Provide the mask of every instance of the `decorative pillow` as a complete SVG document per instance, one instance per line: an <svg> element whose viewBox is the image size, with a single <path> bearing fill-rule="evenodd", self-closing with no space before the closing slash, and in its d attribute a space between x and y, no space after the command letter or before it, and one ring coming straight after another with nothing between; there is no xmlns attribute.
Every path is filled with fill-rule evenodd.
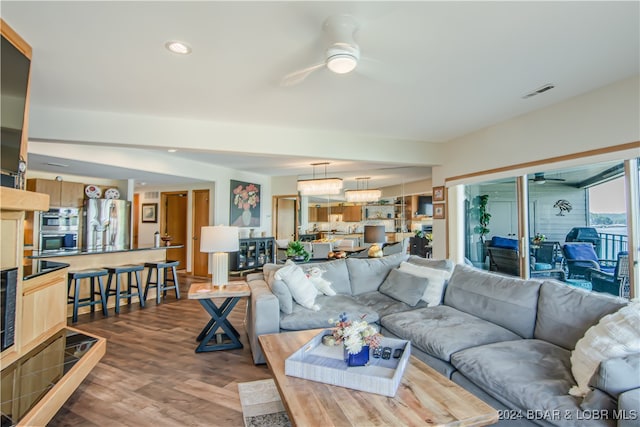
<svg viewBox="0 0 640 427"><path fill-rule="evenodd" d="M275 278L275 274L282 266L271 264L266 264L263 268L263 275L265 276L265 280L271 291L277 298L279 302L279 306L281 311L286 314L291 314L293 311L293 299L290 291L287 285L282 280L278 280Z"/></svg>
<svg viewBox="0 0 640 427"><path fill-rule="evenodd" d="M419 302L427 287L428 283L428 279L407 273L398 269L392 269L380 287L379 292L411 306L415 306Z"/></svg>
<svg viewBox="0 0 640 427"><path fill-rule="evenodd" d="M311 310L318 311L320 307L314 303L318 292L314 285L307 277L301 268L289 259L282 268L275 273L275 279L284 281L289 289L294 300L300 305Z"/></svg>
<svg viewBox="0 0 640 427"><path fill-rule="evenodd" d="M583 338L578 341L571 355L571 364L572 372L577 384L569 390L569 394L576 396L584 396L590 391L589 382L601 362L608 359L624 357L633 354L640 353L640 302L634 302L622 308L616 312L603 317L597 324L588 329Z"/></svg>
<svg viewBox="0 0 640 427"><path fill-rule="evenodd" d="M444 288L447 280L451 277L451 273L445 270L437 269L423 266L419 266L408 262L401 262L399 269L402 271L412 275L428 279L428 284L421 298L424 301L428 303L428 307L436 306L441 304Z"/></svg>
<svg viewBox="0 0 640 427"><path fill-rule="evenodd" d="M322 278L322 274L326 271L317 266L314 266L306 270L306 274L309 279L314 285L318 291L325 295L332 296L336 295L336 293L331 287L331 282L328 281Z"/></svg>

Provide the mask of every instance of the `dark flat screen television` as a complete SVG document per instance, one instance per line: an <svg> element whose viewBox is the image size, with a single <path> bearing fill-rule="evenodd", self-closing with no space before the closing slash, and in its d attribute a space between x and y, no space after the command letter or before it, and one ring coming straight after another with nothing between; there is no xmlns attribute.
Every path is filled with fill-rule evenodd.
<svg viewBox="0 0 640 427"><path fill-rule="evenodd" d="M418 202L417 215L428 216L433 216L433 205L432 196L418 196Z"/></svg>
<svg viewBox="0 0 640 427"><path fill-rule="evenodd" d="M3 35L1 39L0 88L0 167L2 174L2 186L15 187L15 177L18 175L25 114L26 110L28 83L29 78L30 60Z"/></svg>

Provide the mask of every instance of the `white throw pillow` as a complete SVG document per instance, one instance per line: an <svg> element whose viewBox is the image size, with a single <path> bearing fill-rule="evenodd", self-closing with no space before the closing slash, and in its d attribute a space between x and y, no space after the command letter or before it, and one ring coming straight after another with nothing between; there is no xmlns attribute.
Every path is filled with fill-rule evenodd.
<svg viewBox="0 0 640 427"><path fill-rule="evenodd" d="M633 354L640 353L640 302L633 302L614 313L605 316L595 325L588 329L584 336L577 342L570 359L572 372L577 384L569 390L569 394L576 396L585 396L590 390L588 384L598 367L601 361L613 358L619 358Z"/></svg>
<svg viewBox="0 0 640 427"><path fill-rule="evenodd" d="M322 274L326 271L317 266L314 266L306 270L306 274L309 279L314 285L318 291L327 296L333 296L337 294L331 287L331 283L322 277Z"/></svg>
<svg viewBox="0 0 640 427"><path fill-rule="evenodd" d="M317 311L321 308L314 303L318 292L316 288L313 284L307 277L303 270L292 261L288 260L283 267L276 272L274 278L284 281L289 289L294 300L299 304L306 308Z"/></svg>
<svg viewBox="0 0 640 427"><path fill-rule="evenodd" d="M399 270L412 275L428 279L428 283L421 300L426 301L429 307L440 305L446 281L451 277L451 272L444 270L436 269L424 266L420 266L402 261L399 267Z"/></svg>

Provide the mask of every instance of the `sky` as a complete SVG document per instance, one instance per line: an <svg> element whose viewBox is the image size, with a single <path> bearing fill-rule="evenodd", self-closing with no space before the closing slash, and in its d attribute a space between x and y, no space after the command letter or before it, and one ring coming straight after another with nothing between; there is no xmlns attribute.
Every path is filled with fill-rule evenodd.
<svg viewBox="0 0 640 427"><path fill-rule="evenodd" d="M619 178L603 184L592 187L589 190L589 211L593 213L622 213L626 212L624 189L624 177Z"/></svg>

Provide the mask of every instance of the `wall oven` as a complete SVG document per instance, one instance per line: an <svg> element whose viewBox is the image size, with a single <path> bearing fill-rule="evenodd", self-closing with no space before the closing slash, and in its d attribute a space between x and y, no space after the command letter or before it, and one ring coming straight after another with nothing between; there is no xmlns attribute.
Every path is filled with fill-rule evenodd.
<svg viewBox="0 0 640 427"><path fill-rule="evenodd" d="M56 208L40 214L39 229L39 248L40 252L73 251L78 250L79 208Z"/></svg>

